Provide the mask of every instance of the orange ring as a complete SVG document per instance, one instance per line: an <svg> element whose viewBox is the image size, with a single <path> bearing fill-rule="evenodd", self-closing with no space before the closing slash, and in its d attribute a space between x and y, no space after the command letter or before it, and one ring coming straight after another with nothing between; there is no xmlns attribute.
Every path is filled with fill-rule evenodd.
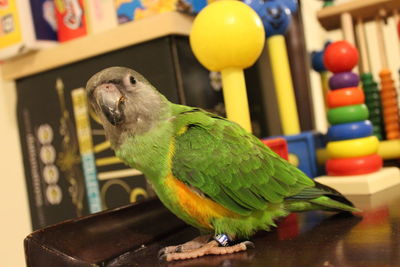
<svg viewBox="0 0 400 267"><path fill-rule="evenodd" d="M328 104L329 108L341 107L342 106L352 105L363 104L365 100L365 98L364 93L362 89L358 87L350 87L346 88L333 90L328 92L327 99Z"/></svg>

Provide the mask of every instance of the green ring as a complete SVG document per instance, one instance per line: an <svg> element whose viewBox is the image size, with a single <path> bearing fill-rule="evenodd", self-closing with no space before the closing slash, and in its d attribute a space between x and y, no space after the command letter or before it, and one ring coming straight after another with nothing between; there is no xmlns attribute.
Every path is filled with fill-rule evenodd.
<svg viewBox="0 0 400 267"><path fill-rule="evenodd" d="M368 119L369 115L368 109L365 104L361 104L357 105L352 105L335 108L329 110L327 115L329 123L332 125L360 121Z"/></svg>

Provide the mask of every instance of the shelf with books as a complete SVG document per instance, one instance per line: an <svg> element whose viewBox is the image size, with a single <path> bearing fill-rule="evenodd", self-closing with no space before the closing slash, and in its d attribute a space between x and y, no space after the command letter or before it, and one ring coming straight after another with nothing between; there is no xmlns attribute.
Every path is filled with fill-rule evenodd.
<svg viewBox="0 0 400 267"><path fill-rule="evenodd" d="M189 35L192 23L192 17L176 12L167 12L144 19L123 24L115 28L95 34L72 40L48 49L36 51L5 61L1 67L2 69L3 78L8 80L17 79L62 66L119 49L169 35Z"/></svg>

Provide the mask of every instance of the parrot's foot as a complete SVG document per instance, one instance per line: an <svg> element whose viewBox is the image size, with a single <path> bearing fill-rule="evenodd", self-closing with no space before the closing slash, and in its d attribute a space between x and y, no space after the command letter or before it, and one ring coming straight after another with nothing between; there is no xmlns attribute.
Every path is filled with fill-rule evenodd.
<svg viewBox="0 0 400 267"><path fill-rule="evenodd" d="M190 241L176 246L170 246L163 248L159 251L158 255L160 259L163 259L165 255L173 253L179 253L191 251L195 249L197 249L205 245L210 240L211 236L212 235L205 235L197 237Z"/></svg>
<svg viewBox="0 0 400 267"><path fill-rule="evenodd" d="M208 239L204 239L204 237L200 237L186 243L182 245L171 247L167 247L159 251L159 256L160 260L170 261L179 260L191 259L196 258L207 255L217 255L230 254L246 250L251 247L255 247L253 243L249 241L245 241L234 245L229 245L221 244L221 242L214 240L207 242ZM207 240L204 242L202 243L203 240Z"/></svg>

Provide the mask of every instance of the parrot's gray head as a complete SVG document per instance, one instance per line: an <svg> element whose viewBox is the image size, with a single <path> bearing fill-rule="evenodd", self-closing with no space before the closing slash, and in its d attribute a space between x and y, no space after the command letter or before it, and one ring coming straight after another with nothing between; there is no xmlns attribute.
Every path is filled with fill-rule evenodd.
<svg viewBox="0 0 400 267"><path fill-rule="evenodd" d="M112 67L103 70L91 77L87 83L86 89L91 109L97 114L105 130L107 138L109 139L113 147L116 148L122 143L127 136L132 135L144 134L157 124L160 120L168 114L169 107L168 102L165 97L158 92L143 76L133 70L123 67Z"/></svg>

